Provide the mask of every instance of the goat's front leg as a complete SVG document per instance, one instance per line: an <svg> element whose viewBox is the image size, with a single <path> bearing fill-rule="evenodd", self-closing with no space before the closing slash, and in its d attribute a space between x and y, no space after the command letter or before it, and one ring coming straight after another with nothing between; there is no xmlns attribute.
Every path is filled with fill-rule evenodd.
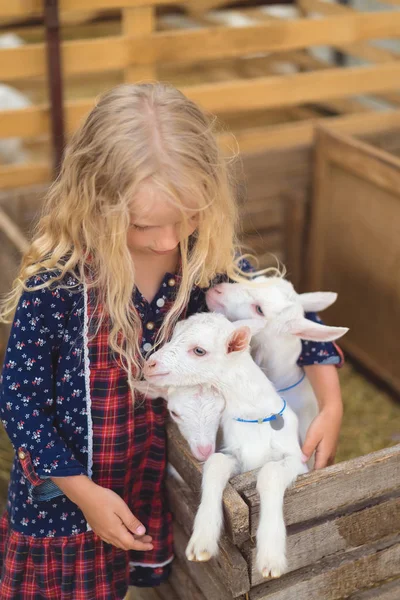
<svg viewBox="0 0 400 600"><path fill-rule="evenodd" d="M290 455L281 460L268 462L260 470L257 480L257 487L260 497L260 519L257 534L257 568L264 577L280 577L285 571L287 567L286 556L286 529L283 514L283 502L285 490L294 482L298 475L307 471L307 467L301 462L301 457Z"/></svg>
<svg viewBox="0 0 400 600"><path fill-rule="evenodd" d="M204 465L201 502L195 518L193 533L189 541L186 551L187 558L191 561L207 561L217 554L218 550L218 542L220 537L223 521L222 498L224 489L229 480L238 469L238 465L237 461L234 457L220 453L215 453L210 456Z"/></svg>

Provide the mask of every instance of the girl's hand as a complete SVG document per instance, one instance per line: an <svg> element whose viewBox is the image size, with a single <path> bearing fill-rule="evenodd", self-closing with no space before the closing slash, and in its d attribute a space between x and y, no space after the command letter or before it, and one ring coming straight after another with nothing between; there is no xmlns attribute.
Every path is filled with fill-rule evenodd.
<svg viewBox="0 0 400 600"><path fill-rule="evenodd" d="M342 411L325 408L319 414L312 422L308 430L303 446L302 451L305 456L305 463L309 460L314 451L316 451L314 468L319 469L333 464L337 448L342 418Z"/></svg>
<svg viewBox="0 0 400 600"><path fill-rule="evenodd" d="M133 550L144 551L153 549L151 536L145 534L145 526L135 517L126 504L116 493L109 489L100 486L96 484L86 476L80 475L62 478L52 478L61 490L75 503L79 506L93 531L104 541L124 550Z"/></svg>
<svg viewBox="0 0 400 600"><path fill-rule="evenodd" d="M141 522L135 517L126 504L116 493L109 489L104 488L95 484L97 489L93 488L91 492L79 506L92 529L102 540L124 550L136 550L141 551L150 550L153 548L151 536L145 534L145 528Z"/></svg>

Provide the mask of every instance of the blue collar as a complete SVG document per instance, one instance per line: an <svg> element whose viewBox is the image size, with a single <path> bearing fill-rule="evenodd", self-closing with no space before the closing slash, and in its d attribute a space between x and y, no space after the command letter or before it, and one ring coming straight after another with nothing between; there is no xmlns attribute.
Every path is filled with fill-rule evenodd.
<svg viewBox="0 0 400 600"><path fill-rule="evenodd" d="M252 420L250 420L239 418L234 418L232 419L239 422L248 423L255 423L262 424L262 423L276 420L277 416L281 416L284 411L286 407L286 403L285 399L282 398L283 402L283 406L279 413L277 413L269 417Z"/></svg>
<svg viewBox="0 0 400 600"><path fill-rule="evenodd" d="M298 386L304 379L306 375L304 370L303 369L303 374L299 381L296 383L288 387L278 390L277 389L278 393L282 393L290 390Z"/></svg>

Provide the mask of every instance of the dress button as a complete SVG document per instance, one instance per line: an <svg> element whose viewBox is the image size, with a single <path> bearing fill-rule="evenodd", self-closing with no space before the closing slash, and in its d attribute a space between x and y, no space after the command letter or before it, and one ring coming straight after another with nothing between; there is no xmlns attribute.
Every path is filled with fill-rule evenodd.
<svg viewBox="0 0 400 600"><path fill-rule="evenodd" d="M18 454L18 458L22 460L24 460L26 458L26 454L22 451L19 451Z"/></svg>
<svg viewBox="0 0 400 600"><path fill-rule="evenodd" d="M143 350L146 352L150 351L152 348L152 344L148 343L145 343L143 346Z"/></svg>
<svg viewBox="0 0 400 600"><path fill-rule="evenodd" d="M162 308L165 304L165 300L163 298L159 298L156 303L158 307Z"/></svg>
<svg viewBox="0 0 400 600"><path fill-rule="evenodd" d="M172 278L168 280L168 285L171 287L175 286L176 282L174 278Z"/></svg>
<svg viewBox="0 0 400 600"><path fill-rule="evenodd" d="M153 322L149 322L146 324L146 328L151 331L153 330L155 326Z"/></svg>

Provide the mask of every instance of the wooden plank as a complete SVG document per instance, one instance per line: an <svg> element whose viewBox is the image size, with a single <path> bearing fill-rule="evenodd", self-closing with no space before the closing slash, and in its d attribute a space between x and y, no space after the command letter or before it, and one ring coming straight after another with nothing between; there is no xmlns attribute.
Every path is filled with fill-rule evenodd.
<svg viewBox="0 0 400 600"><path fill-rule="evenodd" d="M4 166L0 165L0 189L11 189L21 187L34 185L50 181L52 177L52 170L50 164L36 163L29 163L25 165L12 165Z"/></svg>
<svg viewBox="0 0 400 600"><path fill-rule="evenodd" d="M284 197L283 201L285 211L284 230L284 245L285 265L287 272L287 277L292 283L296 290L300 289L303 268L305 256L306 207L308 199L305 194L308 192L308 185L306 190L301 190L293 192L288 192Z"/></svg>
<svg viewBox="0 0 400 600"><path fill-rule="evenodd" d="M180 600L180 598L173 587L172 586L169 578L169 581L160 585L160 586L155 589L156 593L158 594L158 598L161 600Z"/></svg>
<svg viewBox="0 0 400 600"><path fill-rule="evenodd" d="M324 558L339 552L347 552L352 549L400 532L400 500L398 496L381 503L353 513L343 515L337 518L313 525L308 528L292 532L288 531L287 552L289 572L311 565ZM251 583L252 587L263 583L263 578L256 568L256 550L248 544L243 550L248 559L251 572Z"/></svg>
<svg viewBox="0 0 400 600"><path fill-rule="evenodd" d="M184 563L190 576L195 582L197 586L208 599L217 600L232 600L232 596L221 581L216 578L214 573L210 566L207 562L193 562L187 561L185 554L185 549L189 540L188 536L184 532L182 528L175 522L174 527L175 553L180 562Z"/></svg>
<svg viewBox="0 0 400 600"><path fill-rule="evenodd" d="M324 560L314 565L252 589L249 594L249 600L342 600L361 589L369 587L392 577L398 577L400 573L400 551L399 536L391 539L365 547L366 546L333 558Z"/></svg>
<svg viewBox="0 0 400 600"><path fill-rule="evenodd" d="M224 534L220 541L220 548L218 556L212 559L209 564L215 575L226 587L234 597L236 597L249 591L250 587L247 564L237 547L232 544ZM180 484L170 476L167 481L167 486L170 506L176 520L181 526L188 536L192 534L194 520L199 501L198 495L194 494L187 485Z"/></svg>
<svg viewBox="0 0 400 600"><path fill-rule="evenodd" d="M172 571L169 580L173 589L178 596L180 600L207 600L187 571L185 567L185 564L177 559L175 559L172 567Z"/></svg>
<svg viewBox="0 0 400 600"><path fill-rule="evenodd" d="M188 445L182 436L174 423L170 422L167 426L169 444L168 445L168 459L191 489L197 494L201 487L202 467L193 456ZM228 484L225 489L223 496L223 501L226 530L230 539L234 544L238 545L248 538L249 526L249 513L248 506L236 491Z"/></svg>
<svg viewBox="0 0 400 600"><path fill-rule="evenodd" d="M400 320L400 292L393 278L393 265L398 259L400 249L398 231L400 215L400 159L388 153L358 141L324 131L318 131L312 220L310 236L309 283L312 289L333 285L339 294L339 304L329 310L328 319L344 319L350 328L348 339L344 339L343 347L399 393L400 385L398 351L398 340L393 324ZM340 228L340 237L332 237L328 232ZM385 344L376 345L377 334L385 339ZM365 323L370 321L371 310L375 316L366 329ZM318 257L312 255L312 248L318 248ZM353 222L361 225L355 231L352 226ZM365 294L365 281L368 281L368 295ZM385 255L385 261L381 261L380 256ZM356 276L363 272L362 279ZM344 211L347 218L343 222ZM375 310L378 303L380 310Z"/></svg>
<svg viewBox="0 0 400 600"><path fill-rule="evenodd" d="M247 27L219 27L174 31L164 31L146 35L146 30L141 31L140 23L145 21L147 31L149 22L153 25L153 21L148 19L150 8L143 7L140 12L141 17L135 26L130 19L124 27L124 33L141 32L140 36L124 37L120 36L89 40L73 40L62 43L63 71L66 77L79 74L124 69L128 65L136 66L156 63L192 62L242 56L255 53L294 50L317 45L341 45L376 38L396 37L400 29L400 13L353 13L318 19L301 19L288 21L274 20ZM20 48L0 49L0 80L7 81L32 77L45 76L46 70L45 44L28 44Z"/></svg>
<svg viewBox="0 0 400 600"><path fill-rule="evenodd" d="M310 147L313 141L315 125L328 125L331 130L346 134L352 134L358 136L366 136L383 135L400 127L400 111L377 112L372 111L366 114L331 117L314 121L301 123L291 123L238 131L235 136L242 154L251 155L255 153L284 150L293 147ZM8 137L17 136L23 138L39 136L48 132L48 107L41 106L36 108L19 111L0 111L0 137ZM27 165L0 166L0 189L8 189L50 182L51 174L51 166L47 163L32 163ZM76 101L67 103L66 108L67 128L69 135L77 128L84 117L94 105L94 99ZM227 154L232 154L232 134L223 134L218 137L221 145ZM249 185L252 179L248 177Z"/></svg>
<svg viewBox="0 0 400 600"><path fill-rule="evenodd" d="M328 160L338 165L345 166L346 169L361 177L365 177L377 186L395 194L399 192L400 188L400 159L380 149L376 148L361 141L350 138L346 138L336 133L334 134L327 129L318 128L317 133L317 141L321 141L324 145L328 146Z"/></svg>
<svg viewBox="0 0 400 600"><path fill-rule="evenodd" d="M155 20L156 15L154 6L142 6L137 8L124 9L122 17L123 34L127 37L138 36L152 33L155 29ZM156 73L157 73L156 65L148 65L132 67L130 64L124 71L124 78L125 82L134 82L136 81L157 79Z"/></svg>
<svg viewBox="0 0 400 600"><path fill-rule="evenodd" d="M218 84L204 84L182 89L185 94L208 110L218 113L260 109L278 106L287 106L332 99L344 96L385 91L396 89L400 72L400 61L384 64L377 66L327 69L319 72L303 73L285 76L275 76L242 81L223 82Z"/></svg>
<svg viewBox="0 0 400 600"><path fill-rule="evenodd" d="M121 9L127 7L133 7L159 5L169 5L180 4L182 0L60 0L59 5L60 12L84 12L89 11ZM0 0L0 18L9 18L14 17L27 19L30 17L43 14L43 4L42 0L12 0L12 3L8 0Z"/></svg>
<svg viewBox="0 0 400 600"><path fill-rule="evenodd" d="M366 43L354 43L349 45L343 45L339 44L335 45L336 49L346 54L374 63L383 63L400 59L400 54ZM344 15L353 14L357 12L351 7L333 2L324 2L320 0L299 0L299 6L306 13L310 12L317 13L324 15L333 15L342 14ZM396 107L400 102L400 93L387 93L379 95L385 102L393 103Z"/></svg>
<svg viewBox="0 0 400 600"><path fill-rule="evenodd" d="M287 525L304 522L344 512L350 508L384 496L393 492L400 487L400 444L373 453L300 476L292 488L286 492L284 508L285 520ZM243 495L250 508L251 513L252 533L256 531L259 514L259 497L255 488L256 472L251 472L237 476L231 480L232 486Z"/></svg>
<svg viewBox="0 0 400 600"><path fill-rule="evenodd" d="M400 20L400 15L393 12L385 13L358 13L334 16L321 19L274 20L262 22L256 25L236 28L222 26L180 31L172 31L162 32L152 37L146 36L131 42L131 52L144 62L155 62L161 60L165 62L182 61L186 62L243 56L247 54L293 50L318 45L348 44L359 41L377 38L398 36Z"/></svg>
<svg viewBox="0 0 400 600"><path fill-rule="evenodd" d="M396 580L375 588L352 595L348 600L398 600L400 597L400 579L396 579Z"/></svg>

